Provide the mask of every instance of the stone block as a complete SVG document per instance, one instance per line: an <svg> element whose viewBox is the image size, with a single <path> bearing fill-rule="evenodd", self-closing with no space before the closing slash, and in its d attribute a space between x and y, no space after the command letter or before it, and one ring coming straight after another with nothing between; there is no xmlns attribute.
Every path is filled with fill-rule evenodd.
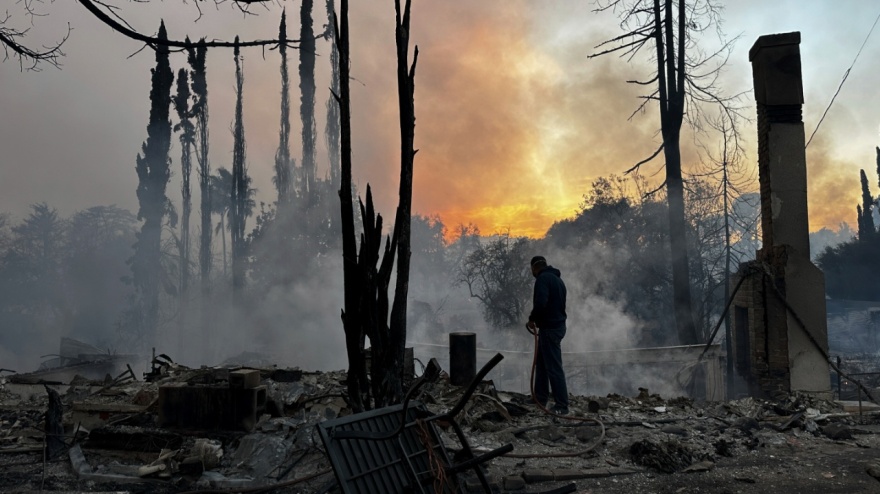
<svg viewBox="0 0 880 494"><path fill-rule="evenodd" d="M260 385L260 371L253 369L240 369L229 372L229 387L237 389L253 389Z"/></svg>
<svg viewBox="0 0 880 494"><path fill-rule="evenodd" d="M515 491L524 489L526 485L525 480L520 476L508 476L503 478L503 488L508 491Z"/></svg>
<svg viewBox="0 0 880 494"><path fill-rule="evenodd" d="M173 383L159 387L159 426L203 430L240 430L251 431L256 424L259 415L265 407L267 394L266 386L247 389L218 386L191 386L184 383Z"/></svg>

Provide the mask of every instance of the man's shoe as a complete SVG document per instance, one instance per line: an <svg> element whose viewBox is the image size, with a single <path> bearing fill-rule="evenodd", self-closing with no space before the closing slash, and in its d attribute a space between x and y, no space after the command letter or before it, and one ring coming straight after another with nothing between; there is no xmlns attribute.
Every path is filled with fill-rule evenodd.
<svg viewBox="0 0 880 494"><path fill-rule="evenodd" d="M550 411L557 415L565 416L569 415L569 409L566 407L558 406L554 406Z"/></svg>

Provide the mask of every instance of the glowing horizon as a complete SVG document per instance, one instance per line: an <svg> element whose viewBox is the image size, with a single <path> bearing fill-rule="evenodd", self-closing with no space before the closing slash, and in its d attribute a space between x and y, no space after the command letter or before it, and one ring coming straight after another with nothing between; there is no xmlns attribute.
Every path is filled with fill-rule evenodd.
<svg viewBox="0 0 880 494"><path fill-rule="evenodd" d="M596 15L587 4L539 3L522 0L473 2L453 0L413 5L412 41L420 50L416 79L416 149L413 212L439 215L448 228L473 222L485 235L509 229L513 234L539 238L557 220L571 217L595 178L620 173L653 152L658 144L658 118L653 108L627 119L638 106L641 89L625 81L651 76L651 67L611 57L587 58L600 41L621 34L614 17ZM136 211L134 159L146 134L151 58L147 52L128 57L141 46L104 29L79 6L57 3L45 23L73 21L79 34L70 39L63 70L21 74L14 63L0 64L6 97L0 100L0 111L18 118L0 122L7 185L0 196L0 211L23 217L28 204L45 200L65 215L98 204L114 204ZM396 208L399 145L392 9L359 2L351 6L353 171L358 190L372 183L378 210L387 216ZM864 1L843 7L818 5L811 11L744 0L726 9L726 27L744 34L719 82L731 94L752 87L747 55L749 40L770 32L802 31L806 132L812 131L848 63L838 55L857 50L871 22L855 15L871 4ZM873 69L868 62L880 52L872 39L807 153L810 229L855 223L855 205L860 203L859 168L867 170L874 195L878 194L873 149L878 142ZM272 203L275 191L271 180L278 139L280 78L277 51L245 51L245 119L249 169L259 202ZM212 50L208 62L212 167L230 166L232 145L229 129L234 104L232 57L221 50ZM276 32L279 12L272 11L243 21L222 9L193 24L191 17L165 15L170 35L221 37L233 30L250 39ZM320 173L327 167L322 133L329 74L328 43L318 42L316 109ZM154 3L126 6L127 12L150 11L129 18L141 32L151 32L170 8ZM693 170L701 160L691 136L682 139L683 167ZM179 202L179 146L175 137L172 150L173 174L168 196ZM754 160L753 122L742 123L748 160ZM299 161L299 125L295 109L291 140L293 156ZM654 185L659 185L662 160L644 170ZM184 55L172 54L174 70L186 66ZM830 29L830 21L848 20L847 29ZM322 11L315 10L315 26L323 25ZM296 81L292 80L292 99L298 100ZM298 55L291 53L290 64L295 68Z"/></svg>

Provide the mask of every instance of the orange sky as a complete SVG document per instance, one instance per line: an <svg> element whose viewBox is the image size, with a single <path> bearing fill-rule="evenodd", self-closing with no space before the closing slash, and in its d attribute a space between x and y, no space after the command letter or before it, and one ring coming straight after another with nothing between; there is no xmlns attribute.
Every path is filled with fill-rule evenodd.
<svg viewBox="0 0 880 494"><path fill-rule="evenodd" d="M416 77L416 144L414 212L439 215L450 230L460 223L475 223L485 235L509 229L513 235L541 236L555 220L573 215L590 183L600 176L621 172L656 149L658 118L653 109L627 120L638 104L638 88L623 82L650 74L650 68L614 57L587 59L597 43L620 32L613 18L594 15L590 2L506 0L447 0L443 2L414 1L411 40L421 48ZM3 150L0 210L22 216L27 204L46 200L66 214L97 204L115 204L136 210L134 159L147 132L150 54L146 51L129 58L140 46L111 32L73 2L49 4L53 14L41 22L74 25L64 69L22 74L14 63L0 63L0 112L19 116L0 121L0 146ZM378 209L390 218L396 205L399 158L393 2L351 2L354 178L360 192L372 184ZM769 6L757 0L744 0L727 6L727 31L742 34L720 83L727 92L748 91L752 81L746 53L757 35L799 29L803 36L806 130L809 135L868 28L857 15L873 3L861 1L839 8L820 6L807 12L788 0ZM868 45L808 154L811 228L836 227L842 220L853 224L859 193L858 168L865 168L877 195L874 150L877 141L876 80L870 61L878 57L878 38ZM258 190L258 201L273 201L272 164L278 140L279 77L277 51L245 51L245 118L249 171ZM162 15L171 35L264 38L277 31L278 8L245 19L221 7L194 24L195 14L164 2L126 5L129 20L143 32L153 32ZM232 53L214 49L208 59L213 167L230 166L233 80ZM329 69L327 43L318 40L317 129L323 133ZM686 169L700 162L692 139L682 139ZM753 162L753 122L744 123L747 159ZM172 149L175 170L168 195L178 190L177 147ZM299 125L293 123L293 156L299 157ZM322 134L318 136L320 168L327 168ZM316 30L324 23L323 6L316 2ZM185 65L182 55L172 56L173 68ZM293 75L297 62L295 52L291 61Z"/></svg>
<svg viewBox="0 0 880 494"><path fill-rule="evenodd" d="M416 134L415 211L439 214L449 229L460 223L474 223L486 234L509 230L513 235L542 236L553 221L573 215L594 178L623 171L652 152L658 144L658 115L651 107L631 120L627 119L639 103L639 88L623 81L648 75L650 68L611 57L587 59L597 43L618 33L616 26L597 21L586 6L561 10L513 0L502 11L489 2L468 7L468 16L437 2L415 4L412 39L421 49L416 81ZM858 167L865 167L873 178L873 143L840 152L840 143L854 136L846 128L853 118L848 102L841 98L808 154L811 229L836 228L841 221L854 222L854 208L859 199ZM388 91L383 99L368 104L359 99L375 98L366 85L355 92L355 131L382 128L383 149L374 149L375 129L355 138L355 174L369 179L376 160L382 160L387 179L396 185L397 170L386 162L396 163L397 143L395 79L386 67L395 62L389 55L382 64L376 63L378 54L393 54L388 36L384 45L376 38L358 48L370 54L365 62L353 51L353 74L365 71ZM728 93L750 89L750 69L746 55L752 41L739 42L728 67ZM825 86L817 89L813 78L806 80L805 131L809 136L824 105ZM685 170L698 168L701 158L692 134L686 132L681 142ZM754 167L754 123L746 120L742 124L748 166ZM749 94L744 100L746 118L755 114ZM663 165L660 159L643 170L649 177ZM367 139L371 141L363 155L357 146ZM811 51L804 54L805 65L817 55ZM583 22L559 19L566 16L582 17ZM396 201L396 194L386 202L388 211ZM705 134L699 138L712 143L715 137ZM663 172L648 179L658 184ZM378 18L373 18L377 32L382 24ZM858 91L855 82L847 91Z"/></svg>

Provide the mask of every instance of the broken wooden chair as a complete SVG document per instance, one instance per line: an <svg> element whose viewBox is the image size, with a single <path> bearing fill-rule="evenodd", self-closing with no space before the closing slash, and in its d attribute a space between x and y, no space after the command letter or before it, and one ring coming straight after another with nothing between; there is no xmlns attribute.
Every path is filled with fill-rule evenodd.
<svg viewBox="0 0 880 494"><path fill-rule="evenodd" d="M422 403L411 400L421 386L439 378L440 368L435 359L431 359L424 373L409 389L402 404L387 407L323 422L317 426L341 490L342 494L393 493L414 493L453 494L462 491L458 474L467 470L474 471L486 494L492 491L482 467L483 463L514 450L509 444L480 455L475 455L455 417L460 413L482 380L504 357L498 353L477 373L456 405L448 412L432 415ZM461 445L460 462L453 463L436 428L438 424L451 425Z"/></svg>

